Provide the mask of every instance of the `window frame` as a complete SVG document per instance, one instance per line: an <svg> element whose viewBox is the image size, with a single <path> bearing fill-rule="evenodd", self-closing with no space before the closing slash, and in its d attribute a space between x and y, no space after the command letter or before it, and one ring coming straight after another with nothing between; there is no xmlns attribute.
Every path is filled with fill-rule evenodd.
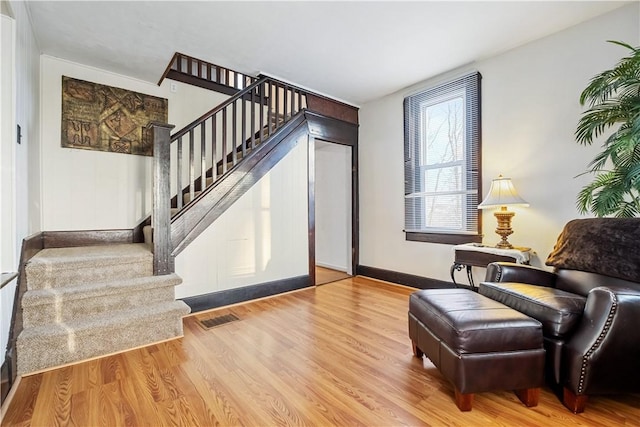
<svg viewBox="0 0 640 427"><path fill-rule="evenodd" d="M428 106L444 102L462 94L464 101L465 131L465 144L464 159L460 161L464 168L463 177L470 173L477 175L474 184L476 188L471 190L471 194L475 195L476 207L480 203L482 194L481 153L481 76L479 72L473 72L424 89L405 97L403 107L404 120L405 202L405 229L407 224L407 217L416 218L416 212L420 207L409 207L406 201L408 195L420 193L414 191L416 184L414 179L417 170L422 171L428 165L421 165L421 160L425 154L421 148L421 136L425 129L421 116ZM482 216L479 211L476 217L476 231L458 232L444 229L440 231L436 228L428 229L424 231L404 230L406 240L413 241L447 244L478 243L482 242ZM466 215L463 211L463 225L469 224Z"/></svg>

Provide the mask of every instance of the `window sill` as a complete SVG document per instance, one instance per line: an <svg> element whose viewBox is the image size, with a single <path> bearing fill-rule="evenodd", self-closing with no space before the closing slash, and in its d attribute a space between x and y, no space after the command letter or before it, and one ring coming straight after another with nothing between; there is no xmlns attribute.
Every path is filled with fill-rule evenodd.
<svg viewBox="0 0 640 427"><path fill-rule="evenodd" d="M434 233L405 232L406 240L409 241L423 242L454 245L468 243L481 243L482 241L483 235L479 234L456 234Z"/></svg>

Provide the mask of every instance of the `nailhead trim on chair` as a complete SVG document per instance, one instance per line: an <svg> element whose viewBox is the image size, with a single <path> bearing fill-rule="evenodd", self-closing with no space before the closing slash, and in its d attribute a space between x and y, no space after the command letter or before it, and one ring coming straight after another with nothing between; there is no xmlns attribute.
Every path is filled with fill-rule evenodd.
<svg viewBox="0 0 640 427"><path fill-rule="evenodd" d="M500 282L503 271L501 266L498 266L497 270L498 270L495 280L498 282Z"/></svg>
<svg viewBox="0 0 640 427"><path fill-rule="evenodd" d="M613 298L613 303L602 331L598 337L595 342L583 357L583 361L582 363L579 383L578 388L578 394L582 394L584 387L584 380L587 368L588 360L594 352L598 349L602 342L605 336L608 332L610 328L615 314L617 310L618 303L615 294L611 294Z"/></svg>

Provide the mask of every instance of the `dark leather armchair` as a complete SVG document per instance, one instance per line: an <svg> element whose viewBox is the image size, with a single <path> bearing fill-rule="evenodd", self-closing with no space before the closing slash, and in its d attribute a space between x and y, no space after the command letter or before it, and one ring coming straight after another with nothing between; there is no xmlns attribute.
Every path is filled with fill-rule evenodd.
<svg viewBox="0 0 640 427"><path fill-rule="evenodd" d="M546 356L546 372L549 383L562 392L563 404L576 413L584 411L588 395L640 392L640 218L630 219L576 219L566 225L546 263L554 267L553 272L533 267L507 263L493 263L488 266L486 280L479 285L480 293L535 318L542 323Z"/></svg>

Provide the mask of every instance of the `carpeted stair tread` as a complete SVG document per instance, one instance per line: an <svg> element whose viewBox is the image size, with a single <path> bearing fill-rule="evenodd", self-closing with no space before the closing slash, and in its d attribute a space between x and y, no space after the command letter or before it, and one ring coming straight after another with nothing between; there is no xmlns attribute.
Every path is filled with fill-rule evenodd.
<svg viewBox="0 0 640 427"><path fill-rule="evenodd" d="M69 286L90 282L140 277L153 274L153 256L148 245L141 243L136 244L121 244L64 248L48 248L41 251L25 265L28 290Z"/></svg>
<svg viewBox="0 0 640 427"><path fill-rule="evenodd" d="M177 310L181 312L183 316L189 314L190 309L183 301L175 300L146 306L106 313L80 319L70 322L63 322L24 329L20 335L23 340L36 338L42 336L67 335L72 331L77 334L86 331L97 328L104 328L118 325L124 321L132 321L138 319L142 319L161 314L165 311L173 311Z"/></svg>
<svg viewBox="0 0 640 427"><path fill-rule="evenodd" d="M70 287L34 290L27 291L24 295L22 302L24 327L33 327L54 322L64 322L85 316L91 316L108 311L113 311L173 300L175 295L174 288L182 282L181 278L175 274L161 276L147 276L138 278L86 284Z"/></svg>
<svg viewBox="0 0 640 427"><path fill-rule="evenodd" d="M124 256L131 257L147 257L152 256L149 250L144 244L138 243L130 243L128 244L113 244L75 247L53 248L43 249L31 259L32 263L38 262L59 263L68 263L76 261L80 262L88 260L93 260L97 261L102 260L108 261L110 259Z"/></svg>
<svg viewBox="0 0 640 427"><path fill-rule="evenodd" d="M70 322L53 324L23 329L17 340L18 374L20 375L60 365L133 348L176 337L182 336L182 317L191 311L183 301L170 301L116 312L110 312Z"/></svg>
<svg viewBox="0 0 640 427"><path fill-rule="evenodd" d="M143 235L144 243L149 244L153 243L152 234L152 229L151 225L145 225L147 226L143 226ZM178 208L170 208L170 216L172 217L182 210Z"/></svg>
<svg viewBox="0 0 640 427"><path fill-rule="evenodd" d="M183 202L185 205L189 203L192 199L191 194L189 193L185 193L183 196ZM202 195L202 191L195 191L193 197L193 199L197 198L201 193Z"/></svg>
<svg viewBox="0 0 640 427"><path fill-rule="evenodd" d="M171 274L162 276L147 276L125 280L118 280L106 282L91 283L91 284L55 289L45 289L29 291L24 294L22 307L35 306L49 303L56 299L72 300L75 299L94 298L106 295L111 295L121 293L126 293L134 289L144 290L167 286L175 286L181 283L182 279L177 274Z"/></svg>
<svg viewBox="0 0 640 427"><path fill-rule="evenodd" d="M25 265L27 289L22 300L22 315L24 328L17 339L17 374L23 375L66 364L101 356L182 336L182 317L190 312L189 307L181 301L175 301L175 288L181 281L178 275L153 276L153 256L149 244L119 244L66 248L49 248L41 251Z"/></svg>

